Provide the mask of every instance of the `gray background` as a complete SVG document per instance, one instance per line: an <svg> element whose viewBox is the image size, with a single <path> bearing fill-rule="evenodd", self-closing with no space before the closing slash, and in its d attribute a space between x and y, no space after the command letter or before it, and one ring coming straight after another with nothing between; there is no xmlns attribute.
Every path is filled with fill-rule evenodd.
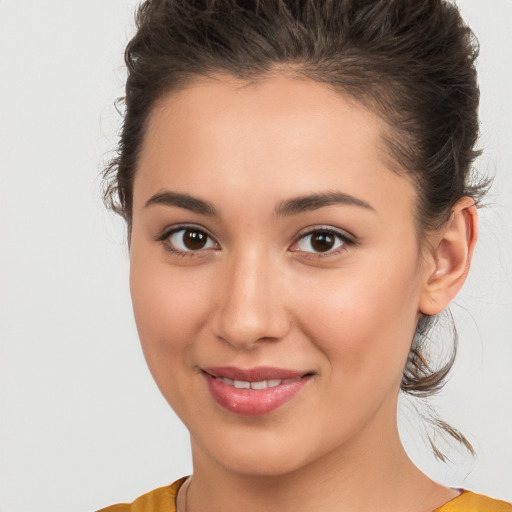
<svg viewBox="0 0 512 512"><path fill-rule="evenodd" d="M133 29L131 14L136 1L76 0L0 0L0 405L1 409L0 504L1 512L86 511L133 498L156 486L167 484L191 470L187 434L156 389L143 360L132 317L128 286L128 257L122 223L102 208L99 170L112 149L119 120L112 103L121 94L124 75L122 51ZM461 10L481 41L480 76L482 95L482 147L486 150L477 168L497 177L485 211L481 212L481 237L469 281L452 309L460 332L460 357L446 390L430 404L471 438L479 455L474 460L455 449L449 453L453 464L436 464L419 435L423 428L411 404L405 402L400 419L405 444L414 461L438 481L512 500L512 171L512 30L512 0L459 0Z"/></svg>

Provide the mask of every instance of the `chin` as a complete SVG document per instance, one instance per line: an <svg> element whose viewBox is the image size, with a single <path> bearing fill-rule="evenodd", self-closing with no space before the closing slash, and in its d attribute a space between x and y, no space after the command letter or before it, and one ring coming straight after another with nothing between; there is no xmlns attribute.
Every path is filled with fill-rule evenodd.
<svg viewBox="0 0 512 512"><path fill-rule="evenodd" d="M297 471L318 458L322 457L329 450L317 442L322 437L308 436L313 432L307 432L297 429L292 435L289 429L283 432L276 431L271 429L248 429L240 428L234 429L216 429L219 434L215 436L209 435L206 443L196 442L192 435L192 448L195 461L213 460L215 465L219 466L230 472L251 477L272 477L283 476Z"/></svg>
<svg viewBox="0 0 512 512"><path fill-rule="evenodd" d="M266 451L254 449L251 453L244 451L234 450L232 454L228 454L224 452L217 462L231 472L250 477L274 477L283 476L295 472L307 463L299 457L297 453L288 453L281 450L267 453ZM293 451L297 452L297 448Z"/></svg>

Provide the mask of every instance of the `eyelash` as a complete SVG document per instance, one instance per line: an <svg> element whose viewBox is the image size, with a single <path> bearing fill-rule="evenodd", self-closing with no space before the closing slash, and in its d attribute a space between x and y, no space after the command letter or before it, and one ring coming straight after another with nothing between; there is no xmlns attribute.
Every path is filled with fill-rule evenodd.
<svg viewBox="0 0 512 512"><path fill-rule="evenodd" d="M219 243L204 229L194 225L181 225L165 230L155 240L161 242L166 250L180 257L196 257L206 250L214 249L219 251ZM324 252L294 250L288 249L291 252L302 252L305 258L323 258L335 256L346 250L347 247L356 245L355 239L351 236L330 226L316 226L299 233L296 240L289 248L296 246L308 237L318 233L322 234L334 236L341 245L334 249L330 249ZM202 249L185 251L176 248L170 241L170 237L182 231L184 232L189 231L200 233L204 235L214 243L214 247L209 247Z"/></svg>

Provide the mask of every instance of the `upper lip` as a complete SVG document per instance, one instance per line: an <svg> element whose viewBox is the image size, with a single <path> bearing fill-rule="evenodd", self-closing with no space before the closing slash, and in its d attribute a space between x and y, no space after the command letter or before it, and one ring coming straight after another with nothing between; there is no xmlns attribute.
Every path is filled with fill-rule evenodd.
<svg viewBox="0 0 512 512"><path fill-rule="evenodd" d="M272 367L256 367L247 369L228 366L224 366L222 367L208 367L202 368L203 371L214 377L221 378L227 378L233 380L253 382L257 382L269 380L280 380L291 379L307 375L309 372Z"/></svg>

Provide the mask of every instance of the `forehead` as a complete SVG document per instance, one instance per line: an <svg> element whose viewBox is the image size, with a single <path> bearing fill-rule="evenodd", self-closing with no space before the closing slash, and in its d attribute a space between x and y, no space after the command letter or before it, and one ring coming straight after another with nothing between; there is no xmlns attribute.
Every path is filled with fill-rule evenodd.
<svg viewBox="0 0 512 512"><path fill-rule="evenodd" d="M321 190L337 190L354 195L363 194L374 201L388 201L393 190L412 200L414 193L408 179L392 170L388 164L383 139L385 124L380 117L351 98L317 82L278 75L251 84L227 77L198 80L179 92L164 97L155 107L150 116L135 180L135 201L166 187L184 193L210 194L222 185L220 200L238 198L249 200L260 191L275 202L292 195L302 195Z"/></svg>
<svg viewBox="0 0 512 512"><path fill-rule="evenodd" d="M233 152L235 143L239 147L247 146L259 131L258 142L263 143L266 135L270 147L287 146L296 141L295 151L305 150L323 141L327 144L334 142L342 148L348 146L370 152L377 159L384 156L384 147L381 136L385 127L381 119L347 94L340 94L327 85L310 80L278 74L253 82L243 81L230 76L218 75L213 78L197 79L180 91L163 97L154 107L149 118L146 140L159 139L159 135L165 135L162 131L162 125L166 122L169 135L174 126L175 135L180 134L182 139L193 130L195 136L205 135L203 142L208 138L215 139L215 143L221 143L221 137L231 135L230 146Z"/></svg>

